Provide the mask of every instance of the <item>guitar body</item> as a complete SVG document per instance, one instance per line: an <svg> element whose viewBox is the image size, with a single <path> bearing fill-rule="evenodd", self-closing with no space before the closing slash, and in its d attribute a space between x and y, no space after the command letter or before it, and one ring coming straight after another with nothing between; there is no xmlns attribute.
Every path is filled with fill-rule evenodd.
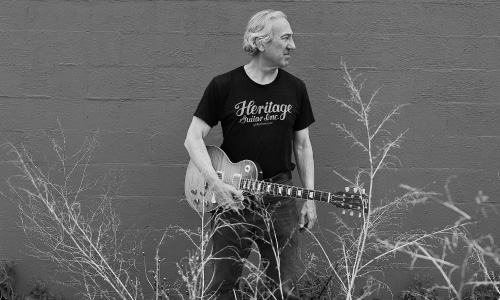
<svg viewBox="0 0 500 300"><path fill-rule="evenodd" d="M224 152L219 148L215 146L207 146L207 150L211 160L212 165L219 176L224 182L233 186L238 190L242 179L261 180L261 172L259 167L253 162L249 160L244 160L236 163L232 163ZM212 187L209 187L204 177L191 160L186 170L185 185L185 195L187 200L191 207L200 213L210 212L218 206Z"/></svg>

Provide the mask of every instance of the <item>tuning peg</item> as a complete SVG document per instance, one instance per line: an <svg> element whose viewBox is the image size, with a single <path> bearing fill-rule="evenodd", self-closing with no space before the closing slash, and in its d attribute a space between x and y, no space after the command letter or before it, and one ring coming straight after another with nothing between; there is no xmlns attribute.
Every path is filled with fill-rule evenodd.
<svg viewBox="0 0 500 300"><path fill-rule="evenodd" d="M364 193L365 195L366 191L363 187L362 192L363 195Z"/></svg>
<svg viewBox="0 0 500 300"><path fill-rule="evenodd" d="M358 213L358 218L361 218L361 212Z"/></svg>
<svg viewBox="0 0 500 300"><path fill-rule="evenodd" d="M349 192L349 187L346 187L344 188L345 192Z"/></svg>
<svg viewBox="0 0 500 300"><path fill-rule="evenodd" d="M358 189L359 188L354 187L356 188L353 188L354 193L357 193Z"/></svg>
<svg viewBox="0 0 500 300"><path fill-rule="evenodd" d="M354 215L354 211L351 210L349 215L352 216Z"/></svg>
<svg viewBox="0 0 500 300"><path fill-rule="evenodd" d="M346 214L346 210L344 208L342 211L342 214Z"/></svg>

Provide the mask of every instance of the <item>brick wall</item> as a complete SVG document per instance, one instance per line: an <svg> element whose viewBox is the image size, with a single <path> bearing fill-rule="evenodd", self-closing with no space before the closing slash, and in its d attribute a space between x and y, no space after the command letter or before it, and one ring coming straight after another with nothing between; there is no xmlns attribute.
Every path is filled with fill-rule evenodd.
<svg viewBox="0 0 500 300"><path fill-rule="evenodd" d="M229 1L0 1L0 142L24 143L41 162L51 148L40 129L50 132L58 128L57 119L75 145L97 128L101 145L92 165L97 168L119 167L127 178L116 204L126 226L160 229L171 224L194 228L199 220L182 200L184 173L188 157L183 147L183 140L193 112L205 87L213 76L246 63L248 58L241 49L241 37L248 19L252 13L265 8L284 10L294 30L297 47L288 70L306 81L317 121L311 128L311 137L315 152L317 189L336 190L345 184L332 173L333 168L351 176L358 166L366 165L361 154L333 128L331 122L355 123L328 96L345 97L349 94L343 85L340 63L342 58L366 78L366 96L381 86L377 99L383 109L389 109L395 104L410 103L390 128L396 133L409 129L402 148L395 153L402 162L396 171L382 173L376 183L377 197L389 199L404 193L397 185L404 183L440 192L449 176L456 175L450 186L453 199L463 207L473 209L474 196L480 189L495 202L499 191L500 103L500 3L496 1L437 0L389 1ZM18 259L19 268L19 290L26 291L33 276L45 277L50 264L42 263L19 252L27 241L20 229L16 206L4 198L0 198L0 258ZM426 208L410 212L406 221L409 228L432 229L457 218L439 206L430 204ZM175 278L174 263L184 255L187 243L181 242L175 247L165 247L164 254ZM408 285L409 278L389 272L387 278L393 281L396 295ZM2 153L0 164L1 182L15 172ZM324 228L330 226L329 207L321 206L320 224ZM220 144L220 129L215 128L208 143ZM494 232L498 224L494 218L492 224L483 226L484 232ZM146 243L151 259L154 237Z"/></svg>

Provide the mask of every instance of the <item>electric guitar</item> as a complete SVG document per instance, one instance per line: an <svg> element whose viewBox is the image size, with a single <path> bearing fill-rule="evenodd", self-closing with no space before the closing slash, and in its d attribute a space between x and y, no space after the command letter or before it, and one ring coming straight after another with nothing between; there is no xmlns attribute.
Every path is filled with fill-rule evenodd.
<svg viewBox="0 0 500 300"><path fill-rule="evenodd" d="M258 165L250 160L243 160L237 163L232 163L222 149L215 146L207 146L207 150L214 168L222 181L233 186L238 190L256 194L267 194L277 196L284 196L301 199L325 202L333 204L342 209L344 214L346 209L350 211L350 216L354 215L354 211L358 211L359 218L362 212L367 213L368 209L367 205L368 197L354 189L354 193L349 193L349 188L342 192L336 192L334 193L305 189L298 187L262 181L262 173ZM194 210L200 213L210 212L218 207L217 199L215 198L215 194L209 186L204 177L191 160L187 168L185 179L185 195L188 202Z"/></svg>

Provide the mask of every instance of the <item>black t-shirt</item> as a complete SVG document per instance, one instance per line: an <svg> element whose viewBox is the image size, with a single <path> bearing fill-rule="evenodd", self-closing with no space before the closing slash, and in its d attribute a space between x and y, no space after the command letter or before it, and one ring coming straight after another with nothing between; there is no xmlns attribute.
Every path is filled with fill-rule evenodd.
<svg viewBox="0 0 500 300"><path fill-rule="evenodd" d="M268 178L291 169L292 165L291 160L293 137L293 132L304 129L314 122L314 118L305 84L301 80L282 69L278 69L278 75L272 83L265 85L260 85L249 78L245 71L243 66L226 73L215 77L207 87L194 115L203 120L212 127L221 122L223 133L223 141L221 148L233 162L249 159L259 164L263 172L263 178Z"/></svg>

